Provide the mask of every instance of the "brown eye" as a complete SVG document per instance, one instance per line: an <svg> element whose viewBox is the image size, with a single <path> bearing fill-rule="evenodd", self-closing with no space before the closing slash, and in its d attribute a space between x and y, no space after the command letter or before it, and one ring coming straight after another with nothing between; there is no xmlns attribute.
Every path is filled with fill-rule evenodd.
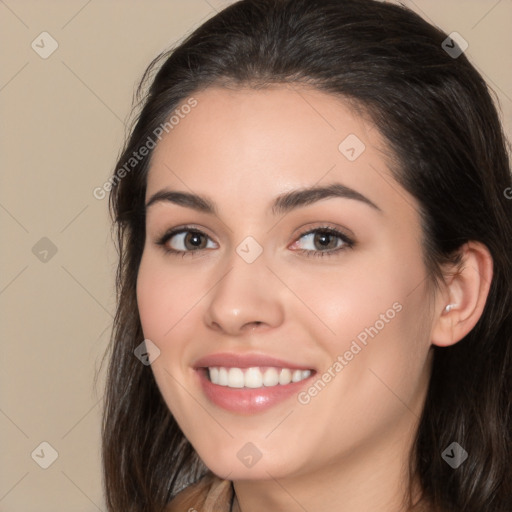
<svg viewBox="0 0 512 512"><path fill-rule="evenodd" d="M161 239L157 241L157 245L163 246L168 253L182 253L183 256L188 253L197 252L204 249L215 248L216 246L206 234L201 231L183 228L179 228L164 235Z"/></svg>
<svg viewBox="0 0 512 512"><path fill-rule="evenodd" d="M337 248L338 240L335 235L329 232L323 231L317 231L314 235L313 241L313 245L315 245L321 249L333 249Z"/></svg>
<svg viewBox="0 0 512 512"><path fill-rule="evenodd" d="M316 228L301 235L297 241L292 245L298 246L298 250L308 255L317 255L322 256L334 253L344 249L354 247L354 242L342 233L331 228Z"/></svg>
<svg viewBox="0 0 512 512"><path fill-rule="evenodd" d="M186 249L191 250L197 249L201 249L206 247L206 239L201 233L189 231L190 232L186 232L183 242Z"/></svg>

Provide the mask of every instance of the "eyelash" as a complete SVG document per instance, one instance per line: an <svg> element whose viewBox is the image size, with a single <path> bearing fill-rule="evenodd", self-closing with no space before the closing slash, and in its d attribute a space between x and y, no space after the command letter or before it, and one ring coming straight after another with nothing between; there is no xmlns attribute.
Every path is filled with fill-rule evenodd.
<svg viewBox="0 0 512 512"><path fill-rule="evenodd" d="M355 246L355 242L343 233L329 226L320 226L315 228L304 231L297 236L297 241L307 235L319 232L334 236L341 240L345 244L335 249L324 251L299 249L295 251L301 253L308 257L319 257L332 256L344 250L350 249ZM181 255L182 257L191 256L198 252L202 252L202 250L182 251L168 248L166 244L174 235L185 233L195 233L209 238L207 234L198 229L191 226L183 226L183 227L172 229L156 240L156 245L161 246L165 253L176 256Z"/></svg>

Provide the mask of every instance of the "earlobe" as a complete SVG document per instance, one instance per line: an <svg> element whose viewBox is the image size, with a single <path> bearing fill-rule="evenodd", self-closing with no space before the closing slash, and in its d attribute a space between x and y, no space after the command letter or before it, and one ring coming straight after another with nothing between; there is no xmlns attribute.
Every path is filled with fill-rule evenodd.
<svg viewBox="0 0 512 512"><path fill-rule="evenodd" d="M467 335L474 327L482 315L489 292L493 274L493 262L491 254L486 246L478 242L471 241L461 246L460 251L462 257L460 267L457 272L446 279L444 287L446 292L436 300L436 309L431 340L432 344L443 347L455 344Z"/></svg>

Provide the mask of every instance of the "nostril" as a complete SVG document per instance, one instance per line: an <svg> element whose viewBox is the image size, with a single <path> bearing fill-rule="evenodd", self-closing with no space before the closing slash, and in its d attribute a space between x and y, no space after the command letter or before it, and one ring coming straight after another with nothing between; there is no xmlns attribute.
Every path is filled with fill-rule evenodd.
<svg viewBox="0 0 512 512"><path fill-rule="evenodd" d="M261 325L264 322L258 321L253 321L255 322L250 322L247 327L253 329L253 330Z"/></svg>

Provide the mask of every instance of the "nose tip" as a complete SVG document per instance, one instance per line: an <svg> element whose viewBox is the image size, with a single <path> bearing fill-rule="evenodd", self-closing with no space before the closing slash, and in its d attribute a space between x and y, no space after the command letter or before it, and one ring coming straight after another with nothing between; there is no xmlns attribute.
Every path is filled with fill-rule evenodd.
<svg viewBox="0 0 512 512"><path fill-rule="evenodd" d="M205 323L211 328L233 335L237 335L278 326L283 320L283 308L278 291L273 289L269 282L272 276L261 276L266 270L265 265L248 264L240 259L208 295L209 303L205 313ZM279 282L274 281L277 287Z"/></svg>

